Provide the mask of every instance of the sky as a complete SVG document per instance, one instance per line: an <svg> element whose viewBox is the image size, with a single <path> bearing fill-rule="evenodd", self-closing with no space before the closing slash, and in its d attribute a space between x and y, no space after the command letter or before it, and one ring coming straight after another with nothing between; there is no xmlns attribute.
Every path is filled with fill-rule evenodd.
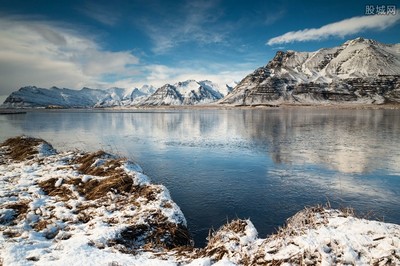
<svg viewBox="0 0 400 266"><path fill-rule="evenodd" d="M32 1L10 0L0 0L0 99L23 86L32 85L48 88L52 86L79 89L83 87L100 88L118 87L131 88L147 84L159 87L167 83L174 83L188 79L203 80L207 79L220 84L231 84L239 81L257 68L267 64L279 50L314 51L324 47L333 47L360 36L386 43L400 43L400 1L301 1L279 0L275 1L261 0L211 0L207 1L193 0L132 0L128 1L42 0ZM376 5L386 8L396 6L396 15L376 15ZM373 6L375 10L367 14L367 7Z"/></svg>

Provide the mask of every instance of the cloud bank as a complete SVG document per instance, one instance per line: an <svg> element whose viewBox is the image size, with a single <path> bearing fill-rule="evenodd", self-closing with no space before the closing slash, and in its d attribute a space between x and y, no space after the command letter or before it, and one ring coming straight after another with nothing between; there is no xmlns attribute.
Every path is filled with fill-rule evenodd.
<svg viewBox="0 0 400 266"><path fill-rule="evenodd" d="M2 16L0 20L0 103L4 101L5 96L21 87L31 85L47 88L53 86L77 89L84 87L98 88L121 87L126 88L139 87L145 84L159 87L167 83L173 83L189 79L203 80L208 79L221 85L230 84L234 81L238 81L250 72L255 66L244 63L226 64L213 63L206 60L199 61L193 58L177 62L172 66L161 63L155 63L142 61L129 50L119 51L106 50L99 39L87 30L68 24L51 21L41 20L37 17L15 16ZM187 17L192 23L171 30L194 32L198 32L190 37L184 35L179 42L186 42L194 38L199 41L206 37L203 26L199 26L206 12L197 15L191 14ZM163 50L174 44L170 44L171 39L166 41L155 48ZM213 41L208 39L203 42ZM193 31L190 27L194 27Z"/></svg>
<svg viewBox="0 0 400 266"><path fill-rule="evenodd" d="M117 79L132 75L136 73L135 65L139 64L139 59L129 51L123 51L113 52L104 50L95 42L94 38L61 25L18 17L1 17L0 22L0 94L6 95L22 86L33 85L46 87L55 86L74 88L80 88L84 86L91 86L102 87L110 77Z"/></svg>
<svg viewBox="0 0 400 266"><path fill-rule="evenodd" d="M400 20L400 15L398 11L396 15L383 15L363 16L359 16L328 24L321 27L288 32L282 35L269 39L266 44L273 45L297 42L302 42L316 40L322 40L331 37L344 37L348 35L355 34L368 30L383 30L393 25Z"/></svg>

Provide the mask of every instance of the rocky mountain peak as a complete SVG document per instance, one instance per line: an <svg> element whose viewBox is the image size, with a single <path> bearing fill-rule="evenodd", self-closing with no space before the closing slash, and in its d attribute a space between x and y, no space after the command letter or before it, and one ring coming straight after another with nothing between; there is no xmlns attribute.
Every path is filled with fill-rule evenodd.
<svg viewBox="0 0 400 266"><path fill-rule="evenodd" d="M278 51L275 56L267 65L268 68L279 68L285 65L285 64L289 59L295 55L295 53L296 52L288 50L290 51Z"/></svg>
<svg viewBox="0 0 400 266"><path fill-rule="evenodd" d="M175 105L190 105L205 104L214 102L222 98L223 96L219 91L219 89L217 85L209 81L186 80L178 82L172 85L171 84L167 84L161 87L152 95L139 104L145 106Z"/></svg>
<svg viewBox="0 0 400 266"><path fill-rule="evenodd" d="M358 44L371 45L377 45L380 43L376 41L371 39L365 39L362 37L357 37L359 38L354 38L356 39L346 41L342 46L353 46Z"/></svg>
<svg viewBox="0 0 400 266"><path fill-rule="evenodd" d="M333 101L340 102L353 102L362 101L371 103L400 102L400 44L388 45L369 39L358 38L348 41L340 46L331 48L322 48L313 52L278 51L275 56L267 65L256 70L251 74L245 77L221 103L247 104L263 104L288 102L293 103L316 103Z"/></svg>

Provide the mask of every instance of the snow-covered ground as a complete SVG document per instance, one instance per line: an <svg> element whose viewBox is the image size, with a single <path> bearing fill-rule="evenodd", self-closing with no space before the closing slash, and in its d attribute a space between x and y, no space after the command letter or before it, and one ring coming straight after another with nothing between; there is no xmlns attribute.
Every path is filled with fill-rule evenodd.
<svg viewBox="0 0 400 266"><path fill-rule="evenodd" d="M46 141L24 137L18 137L5 141L0 148L0 265L306 265L400 265L400 225L356 218L349 210L340 211L320 207L306 208L290 218L282 229L265 239L258 238L256 230L250 220L234 220L210 235L207 246L201 249L194 248L183 213L172 200L165 186L151 184L149 179L137 164L100 151L95 153L70 152L58 153Z"/></svg>

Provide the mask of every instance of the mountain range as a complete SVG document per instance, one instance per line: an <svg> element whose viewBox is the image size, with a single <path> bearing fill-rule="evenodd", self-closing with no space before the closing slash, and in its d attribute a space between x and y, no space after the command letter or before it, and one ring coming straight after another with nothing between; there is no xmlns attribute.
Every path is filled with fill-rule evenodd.
<svg viewBox="0 0 400 266"><path fill-rule="evenodd" d="M66 108L79 108L100 107L123 106L129 106L135 104L149 95L155 92L156 88L149 86L144 86L140 89L136 88L132 89L114 88L103 90L97 89L83 88L80 90L75 90L64 88L51 87L50 89L43 88L39 88L35 86L29 86L21 88L17 91L11 93L5 101L2 107L13 108L36 107L51 107L55 108L59 107Z"/></svg>
<svg viewBox="0 0 400 266"><path fill-rule="evenodd" d="M143 101L138 104L141 106L149 106L172 105L186 105L205 104L214 102L223 98L225 93L229 93L230 89L221 90L218 85L209 81L202 81L198 82L194 80L188 80L183 82L179 82L172 85L168 84L165 85L160 88L153 94Z"/></svg>
<svg viewBox="0 0 400 266"><path fill-rule="evenodd" d="M227 85L221 86L210 81L201 81L189 80L172 84L167 84L157 89L155 87L146 85L141 88L128 89L118 88L112 88L105 90L84 88L80 90L62 89L55 87L49 89L39 88L32 86L24 87L10 94L2 106L7 108L38 107L86 108L97 107L134 106L193 105L216 103L220 104L237 105L321 104L332 103L368 103L372 104L395 103L400 103L400 44L385 44L369 39L357 38L348 41L337 47L325 48L312 52L278 51L273 59L266 65L257 69L243 79L233 88Z"/></svg>
<svg viewBox="0 0 400 266"><path fill-rule="evenodd" d="M49 89L32 86L23 87L9 95L2 106L6 108L29 108L33 107L58 108L87 108L145 106L176 105L192 105L212 103L223 98L232 88L228 86L222 88L218 85L210 81L202 81L188 80L183 82L179 82L173 85L167 84L157 89L153 86L145 85L140 88L129 89L119 88L110 88L105 90L97 89L83 88L80 90L52 87Z"/></svg>
<svg viewBox="0 0 400 266"><path fill-rule="evenodd" d="M346 42L340 46L332 48L324 48L314 52L278 51L273 59L265 66L259 68L244 78L220 103L224 104L249 105L291 103L295 104L322 103L340 103L347 102L380 104L393 102L400 103L400 44L388 45L369 39L358 38Z"/></svg>

